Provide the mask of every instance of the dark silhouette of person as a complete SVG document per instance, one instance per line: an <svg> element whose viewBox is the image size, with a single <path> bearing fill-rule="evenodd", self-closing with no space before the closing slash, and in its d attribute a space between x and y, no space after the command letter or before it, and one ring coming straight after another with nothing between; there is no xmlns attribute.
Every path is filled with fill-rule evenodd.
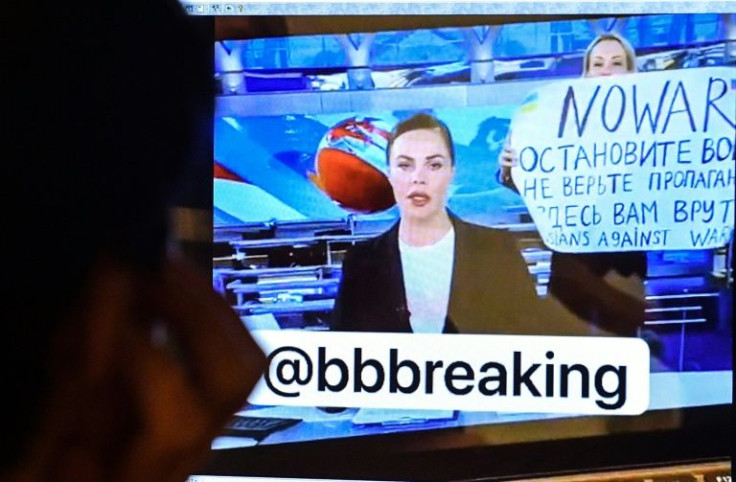
<svg viewBox="0 0 736 482"><path fill-rule="evenodd" d="M4 304L0 353L5 407L2 413L2 428L6 442L0 457L0 479L7 481L182 481L199 466L224 424L243 403L266 361L235 314L213 290L209 279L170 252L167 226L172 196L192 157L192 148L212 118L208 116L212 89L207 49L175 0L133 1L121 3L84 0L67 4L14 4L5 7L4 94L3 165L11 203L5 219Z"/></svg>

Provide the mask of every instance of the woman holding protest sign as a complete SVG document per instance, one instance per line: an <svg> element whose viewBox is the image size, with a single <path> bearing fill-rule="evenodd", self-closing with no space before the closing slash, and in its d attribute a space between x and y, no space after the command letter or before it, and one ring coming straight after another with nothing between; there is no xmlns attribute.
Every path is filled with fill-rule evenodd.
<svg viewBox="0 0 736 482"><path fill-rule="evenodd" d="M583 70L582 77L587 78L603 77L633 73L637 71L635 51L629 43L621 36L611 33L607 33L597 36L587 47L583 62ZM517 155L510 142L511 132L509 131L505 145L499 157L499 166L498 177L500 182L513 190L518 191L511 176L511 168L518 164Z"/></svg>
<svg viewBox="0 0 736 482"><path fill-rule="evenodd" d="M599 328L614 334L632 336L643 325L645 309L643 279L646 275L647 260L645 252L588 253L570 254L552 251L549 291L552 295L577 316ZM623 37L613 33L598 35L589 45L584 56L582 78L592 78L627 74L637 72L635 51ZM518 192L511 175L511 168L518 164L517 154L511 144L511 132L499 157L499 168L497 176L500 183Z"/></svg>

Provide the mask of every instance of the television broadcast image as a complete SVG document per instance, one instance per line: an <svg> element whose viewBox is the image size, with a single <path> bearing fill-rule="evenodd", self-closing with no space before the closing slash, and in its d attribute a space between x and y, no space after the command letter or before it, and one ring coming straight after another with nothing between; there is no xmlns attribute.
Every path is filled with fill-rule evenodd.
<svg viewBox="0 0 736 482"><path fill-rule="evenodd" d="M638 414L604 415L624 405L623 370L591 373L582 365L560 365L561 388L548 379L563 353L551 349L524 373L508 369L509 390L538 398L589 391L602 411L549 410L519 405L482 406L384 402L365 407L346 396L343 403L294 405L266 379L213 446L215 453L250 447L416 432L428 436L452 429L468 439L458 445L492 445L677 428L692 422L688 411L732 404L733 369L733 251L736 102L736 16L719 12L580 16L497 16L493 22L446 16L437 25L406 28L382 27L280 36L218 38L214 44L215 76L212 275L214 288L224 296L251 332L269 340L328 339L314 368L323 371L319 390L336 393L346 387L367 395L384 383L400 395L444 380L451 393L505 394L505 370L483 380L465 364L452 369L427 362L428 378L410 378L425 367L393 352L385 370L356 351L354 359L329 353L338 345L396 339L430 355L448 347L474 355L485 349L485 335L534 336L635 343L641 347L649 385ZM271 378L301 384L299 362L284 364L271 357ZM342 377L352 362L366 377ZM268 388L284 397L284 405L260 394ZM611 389L613 374L622 385ZM404 374L392 379L389 368Z"/></svg>

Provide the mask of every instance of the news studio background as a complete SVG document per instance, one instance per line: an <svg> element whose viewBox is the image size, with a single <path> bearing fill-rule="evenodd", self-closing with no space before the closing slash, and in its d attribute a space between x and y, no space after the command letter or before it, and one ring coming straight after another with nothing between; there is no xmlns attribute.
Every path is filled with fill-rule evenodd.
<svg viewBox="0 0 736 482"><path fill-rule="evenodd" d="M450 210L467 221L512 232L534 278L539 298L548 296L551 251L543 242L522 197L497 181L498 159L512 119L529 92L553 81L580 77L585 48L598 33L612 31L623 35L635 48L639 72L663 71L736 65L735 18L729 14L650 15L486 26L218 41L215 45L215 77L218 89L215 115L214 238L213 282L216 288L228 299L250 329L327 331L341 275L341 262L350 246L382 233L398 219L397 209L385 195L385 134L400 120L417 111L431 112L448 125L455 139L457 170L448 201ZM648 250L645 298L651 304L639 334L656 339L658 360L651 371L666 374L699 373L710 378L692 393L732 376L733 239L727 245L712 249ZM379 427L369 432L357 430L350 420L354 412L329 415L316 411L290 411L260 406L257 415L319 423L330 421L333 426L280 436L277 430L252 443L271 443L403 430L407 427ZM690 405L730 403L730 395L690 397ZM478 415L453 424L489 423L489 418Z"/></svg>

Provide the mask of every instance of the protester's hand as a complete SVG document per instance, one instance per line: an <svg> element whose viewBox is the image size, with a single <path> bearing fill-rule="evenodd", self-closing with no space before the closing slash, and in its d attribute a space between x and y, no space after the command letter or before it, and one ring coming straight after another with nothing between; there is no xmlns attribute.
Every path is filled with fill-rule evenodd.
<svg viewBox="0 0 736 482"><path fill-rule="evenodd" d="M244 405L247 396L265 367L265 358L240 321L223 299L213 291L208 280L180 261L169 261L159 274L143 274L116 262L103 262L92 274L89 285L60 338L55 353L52 386L36 440L42 441L31 452L26 469L33 473L26 480L123 481L183 481L201 466L214 438L234 412Z"/></svg>
<svg viewBox="0 0 736 482"><path fill-rule="evenodd" d="M510 186L515 186L511 175L511 168L518 165L518 159L517 154L510 142L510 135L508 136L499 157L498 161L500 172L500 181L504 184Z"/></svg>

